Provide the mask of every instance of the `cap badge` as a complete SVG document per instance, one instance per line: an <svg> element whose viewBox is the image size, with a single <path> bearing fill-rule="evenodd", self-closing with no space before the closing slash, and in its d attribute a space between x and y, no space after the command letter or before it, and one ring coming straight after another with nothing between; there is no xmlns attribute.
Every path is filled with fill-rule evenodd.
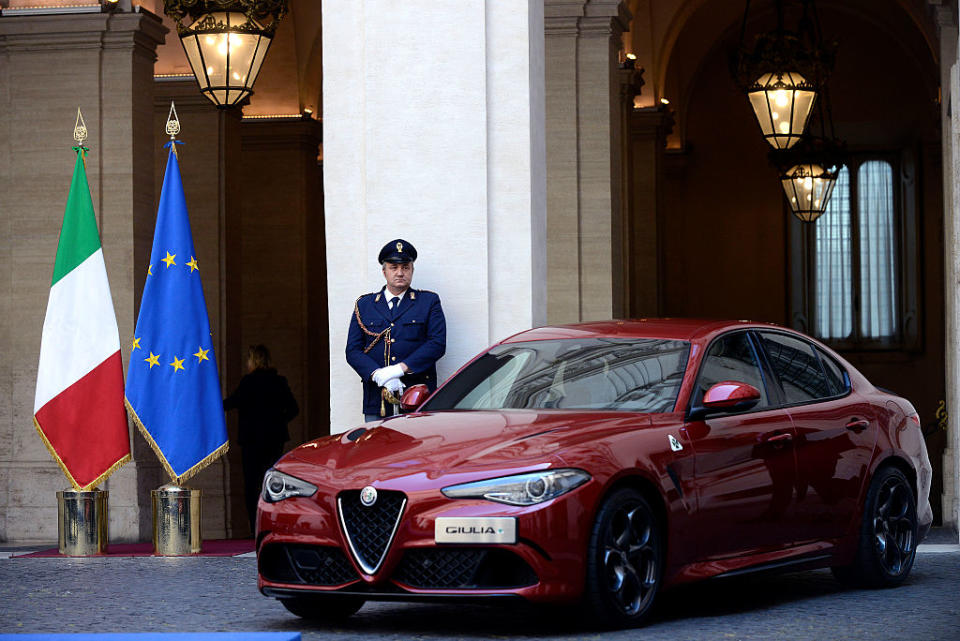
<svg viewBox="0 0 960 641"><path fill-rule="evenodd" d="M403 243L398 241L396 244L396 248L398 252L403 252Z"/></svg>
<svg viewBox="0 0 960 641"><path fill-rule="evenodd" d="M361 502L364 506L369 507L375 504L377 499L377 490L372 486L366 486L361 490L360 497Z"/></svg>

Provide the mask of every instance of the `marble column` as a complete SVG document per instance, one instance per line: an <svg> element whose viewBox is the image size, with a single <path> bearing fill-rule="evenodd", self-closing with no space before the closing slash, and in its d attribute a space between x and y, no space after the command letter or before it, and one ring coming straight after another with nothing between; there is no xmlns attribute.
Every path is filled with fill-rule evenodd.
<svg viewBox="0 0 960 641"><path fill-rule="evenodd" d="M958 509L958 483L960 479L960 462L957 448L960 441L960 324L958 320L960 313L960 189L955 188L960 180L960 92L960 64L957 60L956 31L954 26L953 31L954 44L952 57L941 59L941 65L949 70L948 83L944 85L952 109L944 109L943 145L944 153L944 186L945 192L944 233L946 372L946 404L948 412L947 443L943 453L943 486L942 507L944 523L960 531L960 515Z"/></svg>
<svg viewBox="0 0 960 641"><path fill-rule="evenodd" d="M507 2L478 0L439 3L432 0L328 0L323 3L324 174L330 337L331 432L340 432L361 422L361 381L343 358L347 329L357 296L380 289L384 283L376 256L384 243L400 236L414 245L419 252L413 286L439 292L447 320L447 351L437 365L441 380L492 342L545 321L546 287L543 0Z"/></svg>
<svg viewBox="0 0 960 641"><path fill-rule="evenodd" d="M142 250L143 228L152 219L153 185L152 73L156 46L163 41L166 30L154 15L141 12L105 14L2 15L0 24L0 294L0 443L0 542L56 541L57 537L56 491L69 485L33 427L32 414L41 333L60 228L75 159L72 136L77 108L81 107L89 133L86 170L96 212L120 332L122 353L126 364L135 320L137 288L143 286L134 267L136 253ZM103 484L110 493L110 533L112 541L135 541L141 536L140 503L137 493L140 471L139 456Z"/></svg>
<svg viewBox="0 0 960 641"><path fill-rule="evenodd" d="M616 317L624 315L624 205L622 195L622 128L620 83L618 71L621 36L630 18L623 2L616 0L545 0L546 85L547 97L546 115L548 204L548 322L555 323Z"/></svg>
<svg viewBox="0 0 960 641"><path fill-rule="evenodd" d="M956 110L960 102L960 63L958 59L958 29L955 9L939 0L927 0L931 10L937 21L939 41L940 83L944 99L941 111L944 225L945 344L946 407L948 412L946 445L942 455L943 489L941 499L942 523L960 533L960 504L958 488L960 484L960 459L957 448L960 441L960 324L957 319L960 312L960 191L956 186L960 177L960 117Z"/></svg>

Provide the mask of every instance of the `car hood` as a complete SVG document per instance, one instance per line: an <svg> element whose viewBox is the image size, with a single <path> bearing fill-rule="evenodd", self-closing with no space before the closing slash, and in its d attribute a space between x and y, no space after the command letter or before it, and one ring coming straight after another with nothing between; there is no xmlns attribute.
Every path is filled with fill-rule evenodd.
<svg viewBox="0 0 960 641"><path fill-rule="evenodd" d="M502 411L458 411L410 414L371 425L357 437L355 430L306 443L294 449L277 466L299 475L308 474L312 479L353 485L413 476L429 479L444 478L445 482L475 478L479 472L495 469L509 473L569 464L562 457L563 450L573 444L600 438L605 434L650 425L649 415L612 412L506 410Z"/></svg>

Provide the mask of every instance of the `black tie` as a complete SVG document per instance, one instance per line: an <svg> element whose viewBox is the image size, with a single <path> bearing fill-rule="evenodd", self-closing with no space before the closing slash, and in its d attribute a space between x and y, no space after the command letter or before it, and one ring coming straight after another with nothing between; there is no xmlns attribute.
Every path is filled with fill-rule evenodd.
<svg viewBox="0 0 960 641"><path fill-rule="evenodd" d="M389 306L394 316L396 315L397 309L399 304L400 298L395 296L391 298L389 302L390 304Z"/></svg>

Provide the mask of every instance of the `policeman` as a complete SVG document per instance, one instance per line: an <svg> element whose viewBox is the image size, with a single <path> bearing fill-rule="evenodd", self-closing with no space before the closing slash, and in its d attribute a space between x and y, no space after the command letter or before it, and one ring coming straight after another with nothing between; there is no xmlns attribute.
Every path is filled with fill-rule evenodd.
<svg viewBox="0 0 960 641"><path fill-rule="evenodd" d="M357 299L349 328L346 347L346 359L363 381L363 411L366 422L394 414L394 406L383 399L399 398L405 387L423 383L433 392L437 385L436 362L445 353L446 339L445 320L439 297L435 292L410 288L418 251L409 243L401 238L386 243L378 257L386 283L380 291L363 295ZM383 395L382 389L390 393Z"/></svg>

